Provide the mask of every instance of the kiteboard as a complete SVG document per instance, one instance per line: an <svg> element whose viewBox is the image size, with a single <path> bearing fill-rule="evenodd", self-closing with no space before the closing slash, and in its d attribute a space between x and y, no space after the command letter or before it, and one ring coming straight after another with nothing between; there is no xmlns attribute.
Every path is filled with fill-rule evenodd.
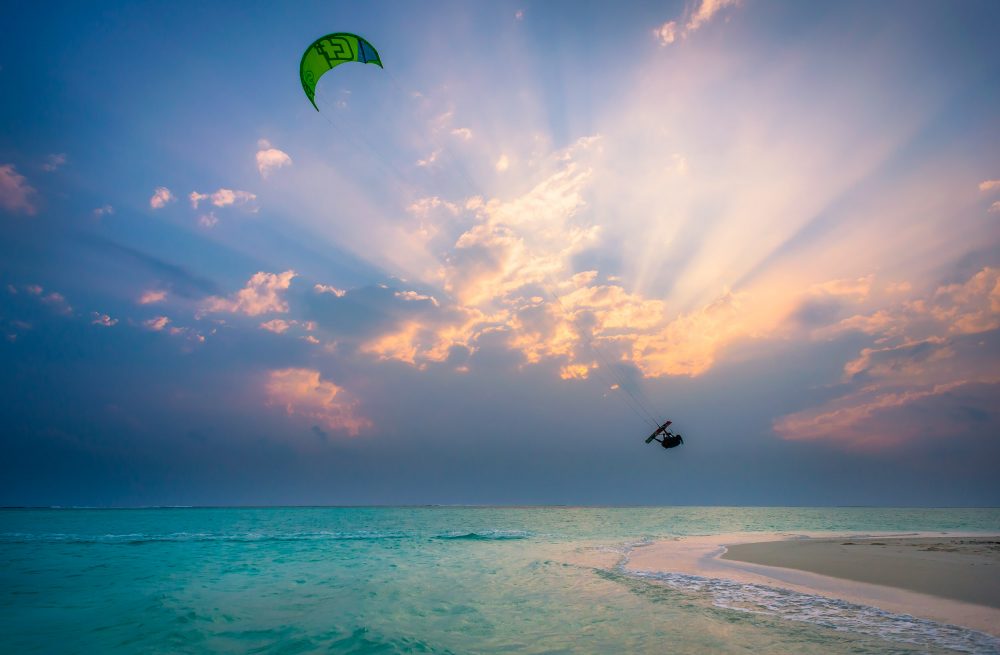
<svg viewBox="0 0 1000 655"><path fill-rule="evenodd" d="M657 435L665 432L667 427L669 427L672 423L672 421L666 421L663 425L657 428L645 441L646 444L651 443Z"/></svg>

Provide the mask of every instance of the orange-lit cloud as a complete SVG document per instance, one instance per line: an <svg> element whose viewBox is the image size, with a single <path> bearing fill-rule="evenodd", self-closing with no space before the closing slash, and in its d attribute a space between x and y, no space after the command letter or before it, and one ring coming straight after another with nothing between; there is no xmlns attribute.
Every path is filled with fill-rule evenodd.
<svg viewBox="0 0 1000 655"><path fill-rule="evenodd" d="M683 18L667 21L654 30L654 34L657 38L661 46L667 46L697 30L712 19L721 10L727 7L733 7L741 5L741 0L698 0L695 4L690 5Z"/></svg>
<svg viewBox="0 0 1000 655"><path fill-rule="evenodd" d="M0 165L0 207L10 212L20 212L25 214L32 215L36 213L36 208L31 199L36 194L35 189L28 184L26 178L18 173L12 164Z"/></svg>
<svg viewBox="0 0 1000 655"><path fill-rule="evenodd" d="M142 305L158 303L162 301L166 298L167 292L163 290L156 290L154 289L143 292L138 301Z"/></svg>
<svg viewBox="0 0 1000 655"><path fill-rule="evenodd" d="M92 312L91 316L92 318L91 324L107 327L112 327L118 323L118 319L115 319L106 314L102 314L98 312Z"/></svg>
<svg viewBox="0 0 1000 655"><path fill-rule="evenodd" d="M169 189L165 187L157 187L154 192L149 201L150 207L153 209L160 209L170 202L174 201L175 197Z"/></svg>
<svg viewBox="0 0 1000 655"><path fill-rule="evenodd" d="M362 431L372 427L372 422L358 413L358 402L350 398L343 388L329 381L322 379L319 371L305 368L289 368L270 371L265 382L265 393L269 404L279 406L290 416L303 418L327 430L346 433L352 436L358 436Z"/></svg>
<svg viewBox="0 0 1000 655"><path fill-rule="evenodd" d="M165 329L170 322L169 318L165 316L158 316L144 321L143 325L147 328L154 331L161 331Z"/></svg>
<svg viewBox="0 0 1000 655"><path fill-rule="evenodd" d="M875 337L875 345L863 348L856 357L844 364L843 381L856 389L817 407L804 410L776 419L774 427L779 436L791 440L831 439L845 446L871 449L891 447L917 436L913 427L897 427L881 418L893 409L956 393L975 385L1000 385L1000 372L980 341L971 336L1000 329L1000 270L986 266L963 282L942 286L920 297L903 299L890 306L848 317L816 333L822 337L854 331Z"/></svg>
<svg viewBox="0 0 1000 655"><path fill-rule="evenodd" d="M280 319L273 319L271 320L260 324L260 328L277 334L281 334L297 323L294 321L287 321Z"/></svg>
<svg viewBox="0 0 1000 655"><path fill-rule="evenodd" d="M254 316L270 312L283 313L288 312L288 305L282 293L289 288L292 279L296 277L296 272L289 270L279 274L263 272L258 272L252 276L245 287L228 298L223 298L214 296L206 299L203 304L203 312L216 312L239 313Z"/></svg>
<svg viewBox="0 0 1000 655"><path fill-rule="evenodd" d="M314 290L318 293L328 293L336 297L342 297L346 295L347 291L330 285L318 284L314 284Z"/></svg>

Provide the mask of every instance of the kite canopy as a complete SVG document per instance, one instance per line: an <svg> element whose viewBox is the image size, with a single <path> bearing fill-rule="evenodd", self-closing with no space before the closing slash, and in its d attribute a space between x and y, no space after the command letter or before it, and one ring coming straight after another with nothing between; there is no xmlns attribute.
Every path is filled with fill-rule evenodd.
<svg viewBox="0 0 1000 655"><path fill-rule="evenodd" d="M359 62L365 64L374 64L382 68L382 63L376 50L368 41L356 35L348 33L332 33L318 39L309 46L303 55L300 65L300 76L303 88L309 100L318 111L315 99L315 91L320 77L328 71L344 62Z"/></svg>

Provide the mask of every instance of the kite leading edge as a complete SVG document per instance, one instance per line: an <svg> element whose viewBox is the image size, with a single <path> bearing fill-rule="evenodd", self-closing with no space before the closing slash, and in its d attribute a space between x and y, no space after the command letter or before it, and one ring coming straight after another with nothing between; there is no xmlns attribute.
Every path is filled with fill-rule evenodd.
<svg viewBox="0 0 1000 655"><path fill-rule="evenodd" d="M303 55L300 65L300 78L306 95L316 110L320 111L315 100L316 87L321 76L333 68L345 62L357 62L365 64L374 64L382 68L382 63L377 51L367 40L354 34L340 32L329 34L318 39L309 46Z"/></svg>

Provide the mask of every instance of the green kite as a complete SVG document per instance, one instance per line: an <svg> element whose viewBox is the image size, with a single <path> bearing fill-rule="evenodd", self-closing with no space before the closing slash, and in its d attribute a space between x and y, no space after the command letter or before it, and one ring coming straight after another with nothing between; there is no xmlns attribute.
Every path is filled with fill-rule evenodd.
<svg viewBox="0 0 1000 655"><path fill-rule="evenodd" d="M319 110L315 100L316 87L321 76L333 68L345 62L359 62L365 64L374 64L382 68L382 63L376 50L368 41L361 37L350 33L332 33L318 39L309 46L303 55L300 65L300 76L303 88L308 98L318 112Z"/></svg>

